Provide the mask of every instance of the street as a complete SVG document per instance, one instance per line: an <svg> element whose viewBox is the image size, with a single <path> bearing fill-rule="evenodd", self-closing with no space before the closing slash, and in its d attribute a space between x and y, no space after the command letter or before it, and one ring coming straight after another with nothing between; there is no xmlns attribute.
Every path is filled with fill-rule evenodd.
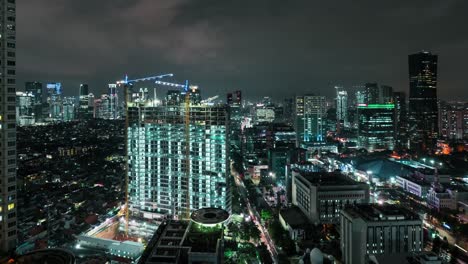
<svg viewBox="0 0 468 264"><path fill-rule="evenodd" d="M248 198L247 191L244 184L240 179L238 172L233 169L231 164L231 172L234 179L239 192L244 200L247 206L248 211L251 218L254 222L256 226L259 230L261 235L260 236L261 241L265 244L271 256L274 263L278 263L278 253L276 247L267 230L259 221L261 219L256 209L252 207L250 202Z"/></svg>

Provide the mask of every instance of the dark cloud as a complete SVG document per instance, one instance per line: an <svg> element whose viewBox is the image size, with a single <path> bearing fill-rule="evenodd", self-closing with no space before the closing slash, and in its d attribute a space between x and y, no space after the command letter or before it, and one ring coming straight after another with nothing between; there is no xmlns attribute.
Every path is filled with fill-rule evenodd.
<svg viewBox="0 0 468 264"><path fill-rule="evenodd" d="M96 93L104 91L107 83L114 81L126 73L135 77L169 72L173 72L182 80L187 78L200 85L207 95L223 95L227 90L243 89L247 96L256 97L267 95L278 98L307 92L332 96L331 83L339 83L349 87L369 80L391 85L400 90L408 90L407 54L424 49L439 53L439 95L443 98L466 98L468 94L465 83L466 62L468 58L468 19L465 13L468 8L468 0L363 1L239 0L235 1L197 0L26 0L17 2L18 71L20 80L63 81L67 94L77 94L79 82L88 82Z"/></svg>

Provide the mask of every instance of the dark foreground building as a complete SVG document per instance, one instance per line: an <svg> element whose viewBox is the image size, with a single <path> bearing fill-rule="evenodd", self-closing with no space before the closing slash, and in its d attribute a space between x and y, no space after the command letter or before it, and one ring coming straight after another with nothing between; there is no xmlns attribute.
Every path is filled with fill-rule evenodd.
<svg viewBox="0 0 468 264"><path fill-rule="evenodd" d="M223 263L224 250L223 223L228 219L229 215L227 211L215 208L203 208L192 213L191 220L170 220L162 223L150 241L138 263L139 264L160 264L185 263L190 264L195 263L216 264Z"/></svg>
<svg viewBox="0 0 468 264"><path fill-rule="evenodd" d="M437 92L437 66L438 56L434 55L429 52L424 51L416 54L409 55L408 61L409 63L409 78L410 82L409 93L409 131L411 148L423 150L433 147L438 134L438 115Z"/></svg>

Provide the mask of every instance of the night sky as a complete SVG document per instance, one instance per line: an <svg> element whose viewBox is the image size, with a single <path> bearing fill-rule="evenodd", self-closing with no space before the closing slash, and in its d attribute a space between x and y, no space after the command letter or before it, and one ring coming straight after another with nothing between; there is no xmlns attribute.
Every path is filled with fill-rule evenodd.
<svg viewBox="0 0 468 264"><path fill-rule="evenodd" d="M454 0L335 1L263 0L40 0L17 0L17 56L18 88L23 89L25 80L62 81L66 95L77 95L79 83L88 83L92 92L99 94L106 90L107 83L114 82L127 73L132 77L152 76L161 73L175 73L178 82L188 79L200 86L205 96L219 94L222 99L227 91L241 89L248 98L271 96L276 99L303 93L311 93L333 96L331 85L340 84L346 87L373 81L393 86L397 90L408 91L407 54L425 49L439 55L439 77L438 94L441 99L468 99L468 14L468 0Z"/></svg>

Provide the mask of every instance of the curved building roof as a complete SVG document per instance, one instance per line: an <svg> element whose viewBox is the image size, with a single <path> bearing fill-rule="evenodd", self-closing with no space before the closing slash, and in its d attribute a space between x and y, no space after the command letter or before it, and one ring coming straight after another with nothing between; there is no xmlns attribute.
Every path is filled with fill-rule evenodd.
<svg viewBox="0 0 468 264"><path fill-rule="evenodd" d="M197 210L192 213L191 216L192 221L193 221L199 224L206 225L214 225L222 223L226 221L229 217L229 213L226 211L222 209L218 208L204 208Z"/></svg>

